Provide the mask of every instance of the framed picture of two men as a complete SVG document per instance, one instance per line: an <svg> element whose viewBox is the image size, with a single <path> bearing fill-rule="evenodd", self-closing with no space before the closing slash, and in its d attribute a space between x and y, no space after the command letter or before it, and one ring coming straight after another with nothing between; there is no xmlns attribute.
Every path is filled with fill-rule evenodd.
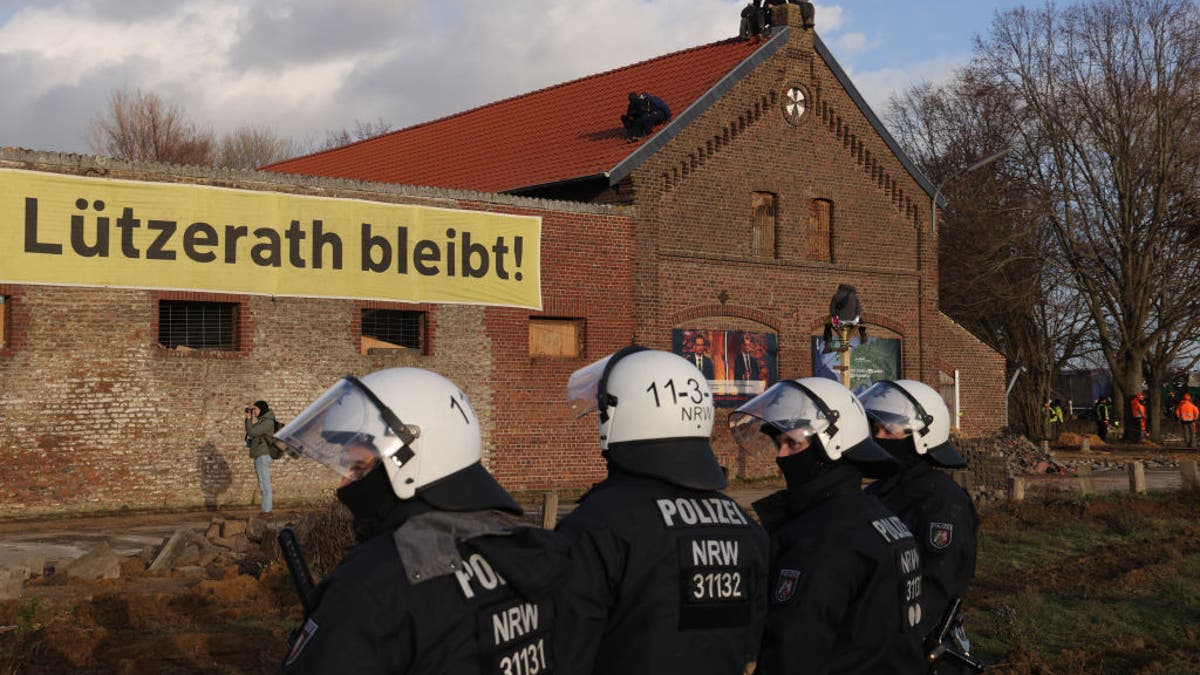
<svg viewBox="0 0 1200 675"><path fill-rule="evenodd" d="M713 392L715 405L719 407L735 407L762 392L778 379L777 354L777 338L776 334L740 330L676 329L672 335L672 351L694 363L708 381Z"/></svg>

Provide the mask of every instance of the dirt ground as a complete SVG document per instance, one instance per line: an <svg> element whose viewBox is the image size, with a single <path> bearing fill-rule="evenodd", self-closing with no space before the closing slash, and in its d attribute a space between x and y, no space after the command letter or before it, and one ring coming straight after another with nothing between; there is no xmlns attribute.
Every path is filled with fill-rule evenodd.
<svg viewBox="0 0 1200 675"><path fill-rule="evenodd" d="M35 673L253 673L274 671L286 649L286 631L299 623L302 614L285 567L272 556L261 553L265 546L211 560L205 568L194 566L166 572L147 572L152 550L122 560L119 578L89 580L70 578L47 567L48 574L27 579L21 599L0 603L0 675ZM174 524L159 514L106 519L105 527L153 529L157 523L171 528Z"/></svg>
<svg viewBox="0 0 1200 675"><path fill-rule="evenodd" d="M289 575L273 550L273 531L283 524L294 524L312 559L314 539L349 541L348 529L329 534L345 525L327 512L312 511L277 515L263 544L235 556L213 557L206 566L151 573L145 569L156 553L151 548L123 559L119 578L87 581L68 578L58 571L26 580L22 599L0 602L0 675L35 673L254 673L275 671L287 647L287 633L303 618ZM1162 563L1200 550L1200 525L1164 542L1119 545L1063 562L1035 580L993 580L974 595L980 598L1043 584L1046 588L1085 587L1096 584L1139 585L1146 577L1172 574ZM136 531L164 534L183 525L201 532L213 515L198 512L186 514L135 514L92 519L0 524L0 548L34 528L69 539L87 534L89 526L97 532ZM1157 517L1179 518L1181 509L1197 509L1167 500L1146 500L1132 510L1099 503L1088 506L1084 516L1131 527ZM984 512L981 537L990 529L1019 528L1033 506L1017 512L1002 508ZM1048 672L1035 656L1016 653L1009 656L1004 673ZM776 483L744 486L734 497L745 504L777 488ZM316 553L326 566L336 562L328 547ZM1178 552L1173 559L1156 548L1167 546ZM225 513L220 517L234 521L249 514Z"/></svg>

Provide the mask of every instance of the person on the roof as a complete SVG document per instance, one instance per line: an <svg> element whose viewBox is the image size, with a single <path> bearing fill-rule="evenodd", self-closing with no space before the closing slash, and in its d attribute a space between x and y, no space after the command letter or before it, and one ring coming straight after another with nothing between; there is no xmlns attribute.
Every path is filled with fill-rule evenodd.
<svg viewBox="0 0 1200 675"><path fill-rule="evenodd" d="M758 38L765 32L770 32L771 8L762 6L762 0L751 0L750 4L741 10L741 19L739 37L745 39L752 37Z"/></svg>
<svg viewBox="0 0 1200 675"><path fill-rule="evenodd" d="M629 92L628 97L629 102L626 113L620 118L625 130L627 139L631 139L633 135L633 128L636 121L641 115L640 99L637 92Z"/></svg>
<svg viewBox="0 0 1200 675"><path fill-rule="evenodd" d="M649 134L654 127L669 120L671 116L671 110L661 98L645 92L638 94L631 92L629 96L630 103L626 114L621 118L627 132L627 140L632 142L640 140Z"/></svg>

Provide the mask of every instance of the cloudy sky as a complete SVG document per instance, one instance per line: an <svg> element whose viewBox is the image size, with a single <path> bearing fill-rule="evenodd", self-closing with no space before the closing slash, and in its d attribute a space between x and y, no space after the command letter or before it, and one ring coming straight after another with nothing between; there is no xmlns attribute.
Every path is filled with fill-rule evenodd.
<svg viewBox="0 0 1200 675"><path fill-rule="evenodd" d="M328 129L352 128L356 122L382 122L401 128L528 91L736 35L741 0L219 0L0 0L0 146L88 153L87 128L114 90L123 87L154 92L185 109L193 121L220 134L244 125L266 126L301 143L322 137ZM972 35L986 32L995 13L1024 3L1013 0L848 0L817 4L817 30L876 111L882 113L889 95L923 79L938 81L969 56Z"/></svg>

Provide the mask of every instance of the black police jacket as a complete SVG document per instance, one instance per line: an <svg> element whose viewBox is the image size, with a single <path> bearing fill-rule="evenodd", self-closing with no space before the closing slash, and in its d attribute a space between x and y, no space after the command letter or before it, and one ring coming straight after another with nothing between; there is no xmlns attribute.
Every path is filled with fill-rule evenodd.
<svg viewBox="0 0 1200 675"><path fill-rule="evenodd" d="M861 492L862 474L851 465L840 464L801 487L778 492L753 505L770 533L772 555L768 613L757 670L760 675L842 673L924 673L925 667L919 630L921 607L920 563L916 543L907 527L874 497Z"/></svg>
<svg viewBox="0 0 1200 675"><path fill-rule="evenodd" d="M392 533L377 536L352 549L319 589L319 604L306 621L283 664L284 673L388 673L446 675L573 673L567 629L558 622L566 611L565 588L569 571L566 540L548 531L521 525L505 514L490 511L467 513L434 512L413 517Z"/></svg>
<svg viewBox="0 0 1200 675"><path fill-rule="evenodd" d="M923 634L928 635L936 628L952 599L964 596L975 572L978 517L969 495L949 477L923 460L919 460L894 475L867 488L904 521L917 539L921 554L923 580L922 589L923 618L922 623Z"/></svg>
<svg viewBox="0 0 1200 675"><path fill-rule="evenodd" d="M613 467L607 479L593 487L557 528L573 540L572 554L575 567L572 584L582 632L601 636L599 644L579 646L577 674L740 675L757 651L765 609L765 580L768 552L767 535L733 500L718 492L683 488L656 478L631 475Z"/></svg>

